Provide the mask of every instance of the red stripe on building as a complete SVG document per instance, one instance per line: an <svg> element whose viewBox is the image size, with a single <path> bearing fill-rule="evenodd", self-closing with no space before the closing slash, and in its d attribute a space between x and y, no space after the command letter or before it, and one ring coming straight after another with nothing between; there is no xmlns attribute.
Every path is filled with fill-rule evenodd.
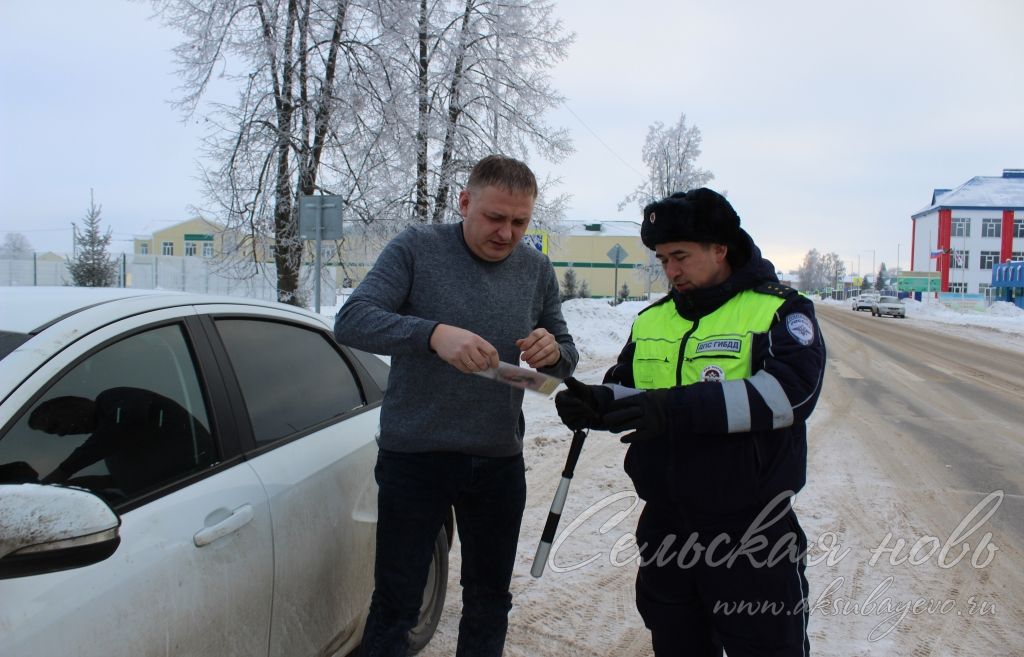
<svg viewBox="0 0 1024 657"><path fill-rule="evenodd" d="M1004 262L1012 257L1013 234L1014 224L1014 210L1003 210L1002 221L1001 243L1000 256L1000 262Z"/></svg>
<svg viewBox="0 0 1024 657"><path fill-rule="evenodd" d="M916 243L916 229L917 221L912 218L912 240L910 254L910 264L909 268L912 272L916 270L915 263L915 257L916 251L915 247Z"/></svg>
<svg viewBox="0 0 1024 657"><path fill-rule="evenodd" d="M940 273L940 288L942 292L949 292L949 282L951 231L951 209L939 209L939 243L937 248L942 249L943 254L938 257L937 262L937 266Z"/></svg>

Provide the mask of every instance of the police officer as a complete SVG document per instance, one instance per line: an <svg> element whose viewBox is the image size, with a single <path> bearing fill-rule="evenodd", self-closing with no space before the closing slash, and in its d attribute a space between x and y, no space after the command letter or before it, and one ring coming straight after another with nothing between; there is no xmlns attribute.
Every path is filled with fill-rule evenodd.
<svg viewBox="0 0 1024 657"><path fill-rule="evenodd" d="M588 386L571 378L555 399L559 415L568 427L628 431L625 469L645 503L636 532L641 560L635 589L638 609L650 631L656 656L721 656L723 648L730 657L807 655L808 650L805 563L806 539L790 503L806 481L806 422L818 399L825 365L825 349L810 300L778 282L774 268L740 226L740 219L726 198L711 190L702 188L664 198L645 207L640 238L656 254L671 284L670 293L641 312L633 323L630 339L601 385Z"/></svg>

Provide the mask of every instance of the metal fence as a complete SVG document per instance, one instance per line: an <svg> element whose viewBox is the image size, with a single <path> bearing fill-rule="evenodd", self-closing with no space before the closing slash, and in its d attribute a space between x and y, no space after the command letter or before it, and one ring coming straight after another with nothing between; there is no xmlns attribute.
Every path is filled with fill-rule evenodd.
<svg viewBox="0 0 1024 657"><path fill-rule="evenodd" d="M176 290L271 300L277 300L276 269L272 263L258 263L198 257L139 255L126 254L116 258L118 269L117 282L111 287ZM60 286L73 284L66 260L30 258L0 259L0 286ZM335 306L338 298L336 266L321 267L320 306ZM300 291L304 305L314 305L314 265L302 265L300 272Z"/></svg>

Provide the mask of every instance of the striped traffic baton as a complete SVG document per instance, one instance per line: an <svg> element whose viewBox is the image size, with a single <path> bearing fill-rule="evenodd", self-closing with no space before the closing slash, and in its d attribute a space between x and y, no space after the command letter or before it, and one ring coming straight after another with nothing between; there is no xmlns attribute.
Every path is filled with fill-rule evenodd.
<svg viewBox="0 0 1024 657"><path fill-rule="evenodd" d="M573 435L568 455L561 479L555 493L532 566L531 575L538 579L543 573L568 492L576 464L580 455L586 435L585 430L575 430Z"/></svg>

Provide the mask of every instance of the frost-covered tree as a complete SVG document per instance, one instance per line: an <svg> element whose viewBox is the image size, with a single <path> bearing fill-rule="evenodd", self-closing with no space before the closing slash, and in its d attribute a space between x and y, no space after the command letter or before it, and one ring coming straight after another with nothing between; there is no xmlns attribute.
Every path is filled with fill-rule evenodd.
<svg viewBox="0 0 1024 657"><path fill-rule="evenodd" d="M818 290L825 287L825 277L821 260L821 256L817 249L811 249L806 255L801 265L797 271L797 275L800 289L806 291Z"/></svg>
<svg viewBox="0 0 1024 657"><path fill-rule="evenodd" d="M626 301L630 295L630 289L627 283L624 282L620 288L618 292L618 302L620 303Z"/></svg>
<svg viewBox="0 0 1024 657"><path fill-rule="evenodd" d="M320 0L150 0L165 23L182 31L185 40L174 50L186 92L179 102L187 117L201 110L209 127L206 156L212 164L204 173L210 209L230 230L247 234L249 243L272 240L279 299L295 302L303 246L297 232L299 196L323 192L344 197L346 219L364 222L368 235L387 238L409 221L446 221L451 216L457 185L474 162L486 153L499 152L526 159L531 149L556 162L571 151L566 132L547 127L543 116L563 100L550 88L548 71L564 57L571 39L552 15L552 2L537 0ZM235 101L200 106L212 80L237 87ZM564 206L564 199L538 203L538 217Z"/></svg>
<svg viewBox="0 0 1024 657"><path fill-rule="evenodd" d="M842 282L846 275L846 267L839 255L834 252L831 252L821 257L821 266L824 283L823 287L831 287L834 289L839 289L843 287Z"/></svg>
<svg viewBox="0 0 1024 657"><path fill-rule="evenodd" d="M649 173L647 178L618 205L620 210L633 203L642 208L647 204L675 193L705 186L714 178L713 172L697 167L696 162L701 153L702 134L697 126L687 126L685 114L681 114L677 123L669 128L659 121L650 126L642 151L642 157Z"/></svg>
<svg viewBox="0 0 1024 657"><path fill-rule="evenodd" d="M102 206L96 205L91 191L90 194L90 206L83 219L83 228L80 230L77 224L72 222L75 249L73 257L68 257L67 262L73 285L87 287L104 287L112 285L117 279L118 268L115 260L109 255L108 250L111 239L111 230L102 231L100 226Z"/></svg>
<svg viewBox="0 0 1024 657"><path fill-rule="evenodd" d="M29 241L23 234L15 232L6 233L2 244L0 244L0 258L9 259L22 259L31 257L32 253L32 247Z"/></svg>
<svg viewBox="0 0 1024 657"><path fill-rule="evenodd" d="M812 249L806 254L802 264L797 271L797 277L799 281L799 289L806 291L821 290L827 288L839 288L846 274L845 266L838 254L832 252L823 255L816 249Z"/></svg>

